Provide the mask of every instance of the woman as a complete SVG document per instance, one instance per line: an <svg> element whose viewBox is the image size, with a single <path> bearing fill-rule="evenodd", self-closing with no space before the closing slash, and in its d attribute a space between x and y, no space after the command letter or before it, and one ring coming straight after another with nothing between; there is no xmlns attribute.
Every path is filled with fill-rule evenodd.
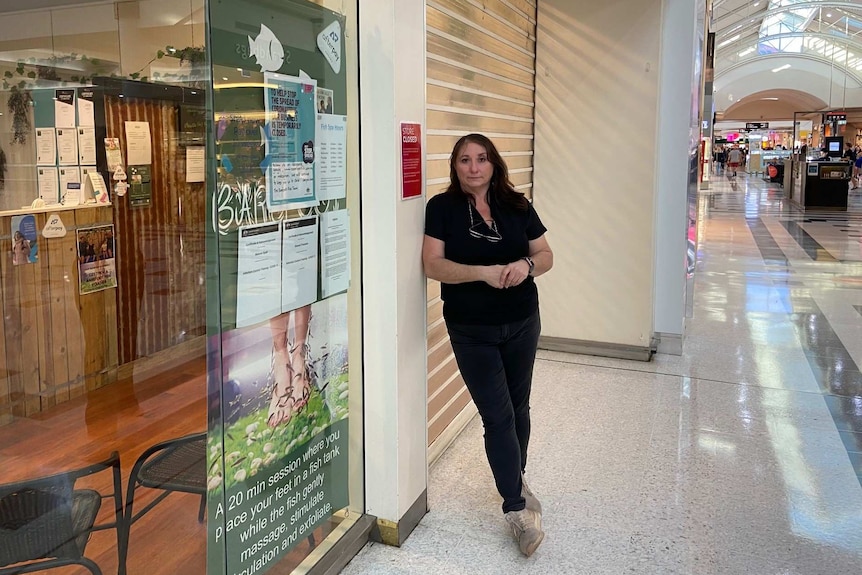
<svg viewBox="0 0 862 575"><path fill-rule="evenodd" d="M498 491L503 498L502 509L523 553L529 557L545 537L541 527L541 506L524 481L530 430L529 403L532 373L540 330L537 290L533 278L550 270L554 257L544 235L546 230L532 206L523 195L515 191L508 178L508 169L493 143L482 134L469 134L456 142L450 158L450 183L446 191L427 202L423 262L427 276L442 282L443 313L458 366L481 416L485 430L485 448Z"/></svg>
<svg viewBox="0 0 862 575"><path fill-rule="evenodd" d="M28 263L31 251L30 243L20 231L16 231L14 235L13 246L13 265L20 265Z"/></svg>

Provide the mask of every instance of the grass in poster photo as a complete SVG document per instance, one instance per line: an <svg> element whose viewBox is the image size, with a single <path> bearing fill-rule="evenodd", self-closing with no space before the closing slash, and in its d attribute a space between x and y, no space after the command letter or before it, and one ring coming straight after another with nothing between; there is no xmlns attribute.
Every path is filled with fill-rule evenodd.
<svg viewBox="0 0 862 575"><path fill-rule="evenodd" d="M214 491L249 481L264 470L302 448L306 443L333 423L348 416L348 364L346 330L346 298L338 297L313 304L308 324L308 334L303 344L305 369L308 376L307 402L272 426L272 401L278 397L277 380L280 362L294 358L294 372L300 372L295 363L301 355L296 348L297 339L292 321L286 329L286 344L293 354L284 354L274 339L270 321L223 334L223 367L224 434L218 427L209 434L210 461L217 459L223 447L225 478L210 475L209 490ZM223 434L224 446L219 439Z"/></svg>

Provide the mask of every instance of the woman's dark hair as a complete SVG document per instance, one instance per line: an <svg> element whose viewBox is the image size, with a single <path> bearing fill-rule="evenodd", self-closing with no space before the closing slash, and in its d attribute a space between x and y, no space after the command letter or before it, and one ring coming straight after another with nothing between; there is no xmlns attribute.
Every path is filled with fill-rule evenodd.
<svg viewBox="0 0 862 575"><path fill-rule="evenodd" d="M467 144L474 143L483 147L486 151L488 160L492 163L494 169L489 188L489 201L493 198L503 204L525 212L529 206L529 202L523 194L515 190L509 179L507 165L490 139L481 134L471 133L460 138L453 147L450 159L450 183L446 191L467 195L462 189L457 175L456 164L459 155Z"/></svg>

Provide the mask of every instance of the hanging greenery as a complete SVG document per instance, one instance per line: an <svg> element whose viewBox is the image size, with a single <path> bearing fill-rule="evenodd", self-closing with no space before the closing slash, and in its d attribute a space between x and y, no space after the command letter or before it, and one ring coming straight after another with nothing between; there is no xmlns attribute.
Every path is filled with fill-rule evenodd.
<svg viewBox="0 0 862 575"><path fill-rule="evenodd" d="M5 177L7 169L7 163L6 156L4 150L0 146L0 190L5 189Z"/></svg>
<svg viewBox="0 0 862 575"><path fill-rule="evenodd" d="M25 144L28 136L32 130L32 126L30 118L30 110L32 103L31 91L13 86L8 99L8 111L13 115L13 133L12 144Z"/></svg>

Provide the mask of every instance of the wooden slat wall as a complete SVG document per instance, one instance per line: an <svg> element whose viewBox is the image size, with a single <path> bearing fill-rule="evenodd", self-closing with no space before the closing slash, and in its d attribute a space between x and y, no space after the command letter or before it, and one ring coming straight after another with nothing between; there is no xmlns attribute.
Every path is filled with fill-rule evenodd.
<svg viewBox="0 0 862 575"><path fill-rule="evenodd" d="M449 154L458 137L470 132L481 132L492 139L507 162L511 179L516 188L530 196L532 189L534 115L536 0L428 0L426 4L427 58L427 198L444 191L449 181ZM439 283L428 281L428 445L438 439L455 418L469 404L470 399L457 368L443 320Z"/></svg>
<svg viewBox="0 0 862 575"><path fill-rule="evenodd" d="M121 279L118 296L119 339L117 352L122 365L158 352L205 333L206 298L204 281L205 267L204 248L205 184L185 182L185 148L178 140L179 110L176 103L143 99L106 97L107 136L120 138L121 149L126 150L124 121L147 121L150 125L153 152L151 206L131 208L125 199L115 203L118 275Z"/></svg>
<svg viewBox="0 0 862 575"><path fill-rule="evenodd" d="M49 239L38 236L38 263L15 266L11 263L11 216L0 217L0 242L5 248L0 259L0 301L4 320L0 329L0 425L10 422L13 416L25 417L109 383L117 366L117 356L112 351L112 341L116 340L116 290L111 289L79 296L76 242L76 228L112 223L111 207L100 207L58 212L67 230L66 237ZM39 212L36 216L36 228L41 231L46 223L47 214Z"/></svg>

